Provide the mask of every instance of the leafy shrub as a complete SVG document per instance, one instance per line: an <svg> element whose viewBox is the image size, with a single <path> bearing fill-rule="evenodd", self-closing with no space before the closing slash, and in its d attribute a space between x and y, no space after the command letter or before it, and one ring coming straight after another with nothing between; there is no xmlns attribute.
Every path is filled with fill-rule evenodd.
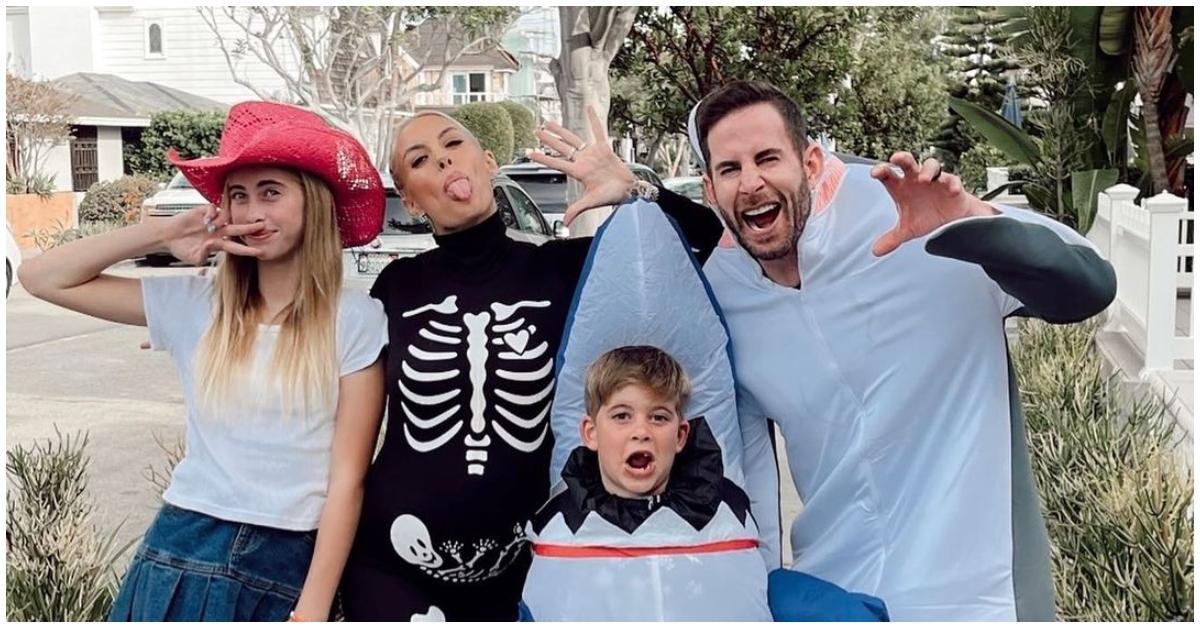
<svg viewBox="0 0 1200 628"><path fill-rule="evenodd" d="M172 148L178 150L181 157L187 159L217 155L220 137L227 116L224 112L206 111L176 110L157 113L152 116L150 123L141 136L140 144L129 147L126 157L126 171L141 174L163 182L167 181L175 174L175 168L165 159L166 152Z"/></svg>
<svg viewBox="0 0 1200 628"><path fill-rule="evenodd" d="M538 141L534 135L535 119L534 114L530 109L515 101L502 101L498 103L509 113L514 132L514 150L538 147Z"/></svg>
<svg viewBox="0 0 1200 628"><path fill-rule="evenodd" d="M54 176L47 174L34 173L27 176L18 175L9 170L5 189L7 194L35 194L43 196L51 195L54 191Z"/></svg>
<svg viewBox="0 0 1200 628"><path fill-rule="evenodd" d="M991 167L1011 167L1011 161L1001 150L981 141L962 154L959 165L959 173L964 189L972 193L980 195L990 191L987 187L987 177L986 168Z"/></svg>
<svg viewBox="0 0 1200 628"><path fill-rule="evenodd" d="M1193 621L1193 521L1192 502L1194 479L1178 452L1174 424L1157 398L1129 400L1122 397L1116 382L1101 375L1101 360L1092 344L1095 325L1052 326L1030 320L1021 325L1021 338L1012 351L1028 428L1027 435L1036 482L1040 488L1050 538L1059 619L1094 621Z"/></svg>
<svg viewBox="0 0 1200 628"><path fill-rule="evenodd" d="M122 221L128 223L137 222L140 215L140 209L144 199L158 191L158 183L151 178L141 175L130 175L111 181L101 181L90 186L81 202L78 210L80 222L109 222Z"/></svg>
<svg viewBox="0 0 1200 628"><path fill-rule="evenodd" d="M498 103L469 103L460 107L450 114L456 119L476 137L485 150L490 150L500 165L508 164L512 158L514 147L514 132L513 123L506 109Z"/></svg>
<svg viewBox="0 0 1200 628"><path fill-rule="evenodd" d="M116 546L117 530L102 535L90 521L95 505L86 498L88 459L83 455L88 436L72 438L58 434L57 440L37 443L28 448L17 446L7 452L8 490L6 516L6 599L9 621L103 621L109 611L118 586L118 576L112 565L130 545Z"/></svg>
<svg viewBox="0 0 1200 628"><path fill-rule="evenodd" d="M126 222L122 221L97 221L84 223L74 228L68 228L60 221L56 221L56 227L49 229L38 229L25 234L33 239L36 246L43 252L55 247L72 241L110 231L126 226Z"/></svg>

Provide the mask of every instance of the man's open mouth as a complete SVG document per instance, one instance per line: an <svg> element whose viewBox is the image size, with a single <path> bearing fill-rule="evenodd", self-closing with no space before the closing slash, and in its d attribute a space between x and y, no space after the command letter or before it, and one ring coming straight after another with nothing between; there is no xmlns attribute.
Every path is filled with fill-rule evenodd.
<svg viewBox="0 0 1200 628"><path fill-rule="evenodd" d="M743 213L743 221L754 230L764 231L769 229L780 215L781 207L780 203L768 203Z"/></svg>

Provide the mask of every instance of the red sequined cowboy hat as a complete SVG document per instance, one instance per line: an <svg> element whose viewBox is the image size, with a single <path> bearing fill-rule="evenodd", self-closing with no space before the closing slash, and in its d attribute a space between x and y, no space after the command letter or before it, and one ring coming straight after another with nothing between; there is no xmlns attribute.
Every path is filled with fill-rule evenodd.
<svg viewBox="0 0 1200 628"><path fill-rule="evenodd" d="M381 232L384 220L385 194L380 176L362 145L349 134L331 126L315 113L295 106L261 101L252 101L234 105L229 112L220 140L218 156L182 161L175 149L168 150L167 159L178 168L204 198L215 204L220 204L227 174L238 168L251 165L281 166L305 171L322 179L329 187L333 195L337 221L343 247L358 246L370 242Z"/></svg>

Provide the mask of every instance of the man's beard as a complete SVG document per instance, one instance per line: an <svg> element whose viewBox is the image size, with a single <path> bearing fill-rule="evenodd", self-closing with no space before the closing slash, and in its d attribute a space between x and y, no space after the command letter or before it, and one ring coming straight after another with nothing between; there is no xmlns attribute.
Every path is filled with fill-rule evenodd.
<svg viewBox="0 0 1200 628"><path fill-rule="evenodd" d="M735 228L731 229L739 245L759 261L772 261L785 258L793 254L797 249L799 240L802 235L811 212L812 199L806 177L791 198L780 199L780 216L776 219L785 221L791 225L790 234L780 242L764 245L753 244L743 235L743 231L751 229L743 217L735 217L731 221L727 215L727 222L732 223Z"/></svg>

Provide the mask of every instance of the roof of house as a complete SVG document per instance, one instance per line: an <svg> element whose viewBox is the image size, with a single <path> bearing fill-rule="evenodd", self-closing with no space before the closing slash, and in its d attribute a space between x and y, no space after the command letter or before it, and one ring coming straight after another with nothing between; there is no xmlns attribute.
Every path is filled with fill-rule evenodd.
<svg viewBox="0 0 1200 628"><path fill-rule="evenodd" d="M221 102L153 82L132 81L116 75L93 73L74 73L57 78L52 83L57 87L78 97L69 112L80 118L109 118L146 119L158 112L181 109L226 111L229 107Z"/></svg>
<svg viewBox="0 0 1200 628"><path fill-rule="evenodd" d="M410 56L419 63L428 56L425 61L426 67L443 64L447 49L456 50L471 42L460 29L450 26L449 34L445 25L437 20L429 19L418 25L406 49ZM451 66L491 66L497 69L507 69L515 71L520 69L520 63L513 54L498 44L494 44L481 52L464 54L457 59ZM450 41L449 46L444 45L448 34Z"/></svg>

